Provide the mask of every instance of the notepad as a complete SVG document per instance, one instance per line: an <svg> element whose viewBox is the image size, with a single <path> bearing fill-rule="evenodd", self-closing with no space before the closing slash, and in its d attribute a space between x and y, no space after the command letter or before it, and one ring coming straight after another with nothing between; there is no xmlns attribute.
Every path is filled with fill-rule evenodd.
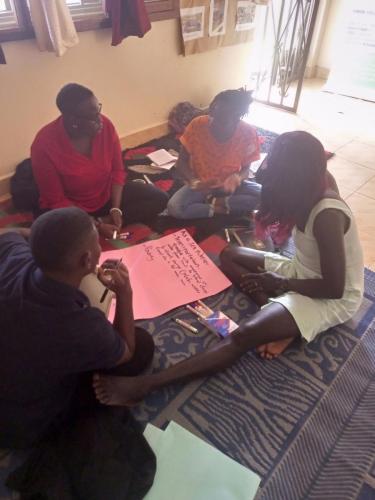
<svg viewBox="0 0 375 500"><path fill-rule="evenodd" d="M96 275L93 273L85 276L82 280L79 288L88 298L91 306L100 309L108 318L111 308L112 300L115 296L113 292L109 291L103 302L99 302L106 288L104 286L99 280Z"/></svg>
<svg viewBox="0 0 375 500"><path fill-rule="evenodd" d="M177 160L177 157L174 156L164 149L160 149L147 155L148 158L152 161L152 165L156 167L168 170L173 167Z"/></svg>
<svg viewBox="0 0 375 500"><path fill-rule="evenodd" d="M197 437L176 423L172 421L164 432L150 424L146 427L144 435L157 457L157 469L153 485L144 500L252 500L257 492L260 482L260 477L256 474Z"/></svg>

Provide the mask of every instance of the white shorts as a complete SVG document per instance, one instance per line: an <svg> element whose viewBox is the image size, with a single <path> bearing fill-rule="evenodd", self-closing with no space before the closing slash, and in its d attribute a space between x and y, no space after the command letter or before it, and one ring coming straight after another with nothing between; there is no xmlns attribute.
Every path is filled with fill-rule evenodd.
<svg viewBox="0 0 375 500"><path fill-rule="evenodd" d="M274 298L270 298L270 303L274 302L282 304L290 313L294 319L298 327L303 338L307 341L313 340L317 334L344 322L350 319L353 315L353 311L348 312L343 303L342 299L314 299L295 292L288 292L280 296ZM286 257L280 255L266 252L265 257L265 269L289 278L297 278L297 274L292 260Z"/></svg>

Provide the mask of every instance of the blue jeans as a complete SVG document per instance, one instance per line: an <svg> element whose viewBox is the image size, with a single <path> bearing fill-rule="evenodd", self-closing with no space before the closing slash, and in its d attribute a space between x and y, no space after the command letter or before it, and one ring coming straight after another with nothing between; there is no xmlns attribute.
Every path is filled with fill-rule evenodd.
<svg viewBox="0 0 375 500"><path fill-rule="evenodd" d="M168 214L176 218L185 219L204 218L213 216L213 210L210 204L206 200L208 194L193 190L189 186L184 186L175 193L169 201L167 206ZM235 215L242 215L249 214L259 203L261 188L260 184L250 181L243 181L234 193L228 197L228 201L229 213Z"/></svg>

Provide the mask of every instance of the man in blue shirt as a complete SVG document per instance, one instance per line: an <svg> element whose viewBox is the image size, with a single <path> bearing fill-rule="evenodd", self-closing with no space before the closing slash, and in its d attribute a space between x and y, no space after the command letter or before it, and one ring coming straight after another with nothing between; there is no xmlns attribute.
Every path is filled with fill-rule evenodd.
<svg viewBox="0 0 375 500"><path fill-rule="evenodd" d="M74 207L49 211L35 221L30 231L25 229L0 230L0 447L16 448L29 446L36 443L66 420L75 399L82 376L94 370L109 370L121 365L123 374L137 374L150 364L153 353L153 341L145 331L134 327L132 303L132 292L127 269L122 263L108 270L99 269L98 279L116 294L117 307L113 326L101 311L90 306L88 299L78 288L83 277L94 271L97 265L101 250L95 225L86 213Z"/></svg>

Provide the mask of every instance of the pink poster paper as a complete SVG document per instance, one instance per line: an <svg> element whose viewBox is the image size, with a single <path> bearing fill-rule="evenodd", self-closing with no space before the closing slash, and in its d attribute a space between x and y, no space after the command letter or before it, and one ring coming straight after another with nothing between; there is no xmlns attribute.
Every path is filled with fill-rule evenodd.
<svg viewBox="0 0 375 500"><path fill-rule="evenodd" d="M183 229L170 235L125 249L103 252L100 259L100 264L107 259L123 259L123 263L128 267L133 293L134 319L145 319L157 317L170 310L185 304L208 297L220 292L232 284L191 237L187 231Z"/></svg>

